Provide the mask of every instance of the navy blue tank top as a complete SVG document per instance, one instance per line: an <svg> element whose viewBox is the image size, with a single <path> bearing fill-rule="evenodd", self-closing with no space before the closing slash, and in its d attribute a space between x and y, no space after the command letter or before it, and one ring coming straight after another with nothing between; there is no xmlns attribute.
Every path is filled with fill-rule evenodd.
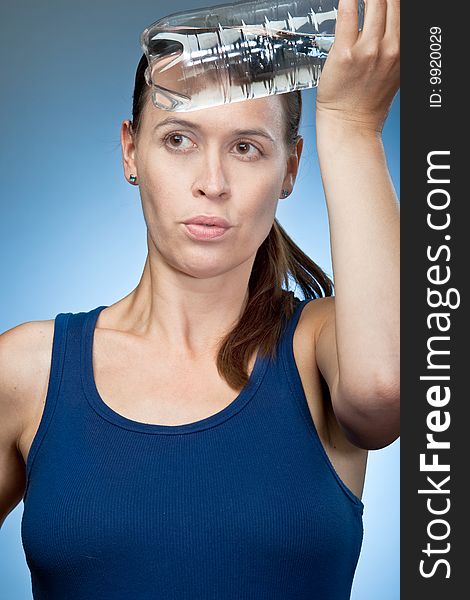
<svg viewBox="0 0 470 600"><path fill-rule="evenodd" d="M96 320L104 305L87 312L57 314L55 321L51 368L45 408L26 463L26 488L20 534L31 575L33 596L37 600L348 600L363 537L363 504L337 475L321 443L312 420L293 354L293 335L302 309L309 300L297 300L295 311L279 340L275 360L258 353L249 381L236 398L221 411L196 422L172 426L138 422L122 416L109 407L99 395L93 375L92 348Z"/></svg>

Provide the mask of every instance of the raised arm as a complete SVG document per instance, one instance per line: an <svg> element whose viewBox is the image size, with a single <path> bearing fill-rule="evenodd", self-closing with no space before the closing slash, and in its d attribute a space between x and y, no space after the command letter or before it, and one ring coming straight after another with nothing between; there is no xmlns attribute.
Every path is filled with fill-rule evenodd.
<svg viewBox="0 0 470 600"><path fill-rule="evenodd" d="M317 149L328 211L335 290L334 310L329 313L335 323L325 324L317 339L317 362L329 385L335 414L347 437L356 445L369 449L382 447L392 442L399 434L399 255L399 205L389 174L381 136L383 125L399 85L399 0L368 0L364 28L358 35L357 26L357 0L340 0L337 27L337 36L321 77L317 97Z"/></svg>

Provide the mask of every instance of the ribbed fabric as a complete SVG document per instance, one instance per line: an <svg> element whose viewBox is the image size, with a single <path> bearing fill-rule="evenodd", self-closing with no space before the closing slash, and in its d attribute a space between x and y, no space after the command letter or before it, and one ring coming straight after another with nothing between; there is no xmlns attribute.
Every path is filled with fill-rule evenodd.
<svg viewBox="0 0 470 600"><path fill-rule="evenodd" d="M276 359L258 356L248 383L233 402L218 413L193 423L173 426L139 423L116 413L101 399L94 381L92 365L93 331L102 305L88 312L58 314L55 320L51 371L45 407L26 465L27 484L21 528L22 541L32 580L33 597L38 600L348 600L362 541L363 504L338 477L321 444L312 421L293 354L293 334L305 302L300 300L280 339Z"/></svg>

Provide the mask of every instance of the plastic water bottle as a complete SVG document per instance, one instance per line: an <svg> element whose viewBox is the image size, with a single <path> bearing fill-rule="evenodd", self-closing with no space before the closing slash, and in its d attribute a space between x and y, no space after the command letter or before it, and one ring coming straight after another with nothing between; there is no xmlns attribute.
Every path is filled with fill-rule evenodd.
<svg viewBox="0 0 470 600"><path fill-rule="evenodd" d="M171 14L153 23L142 32L139 40L149 63L145 73L147 84L152 87L152 100L155 107L174 112L186 112L223 104L315 87L318 83L321 72L334 40L338 0L253 1L230 3ZM362 29L364 13L364 1L359 0L358 19L358 31Z"/></svg>

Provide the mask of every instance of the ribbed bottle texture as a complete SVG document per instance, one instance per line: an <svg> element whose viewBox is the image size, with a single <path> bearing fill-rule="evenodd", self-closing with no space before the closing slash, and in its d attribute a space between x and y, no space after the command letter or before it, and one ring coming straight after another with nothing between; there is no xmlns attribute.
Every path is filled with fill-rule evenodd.
<svg viewBox="0 0 470 600"><path fill-rule="evenodd" d="M321 72L334 40L338 0L300 0L283 2L257 1L231 3L172 14L152 24L141 33L140 42L149 64L146 73L147 84L152 87L152 101L156 107L173 112L186 112L223 104L315 87L318 83ZM358 31L362 29L364 14L364 1L359 0L358 15Z"/></svg>

